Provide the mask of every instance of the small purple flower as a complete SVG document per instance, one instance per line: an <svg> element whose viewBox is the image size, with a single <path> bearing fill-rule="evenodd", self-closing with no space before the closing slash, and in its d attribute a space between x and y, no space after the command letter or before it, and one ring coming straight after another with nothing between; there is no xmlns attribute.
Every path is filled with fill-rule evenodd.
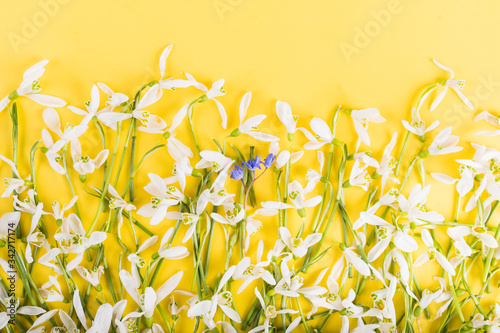
<svg viewBox="0 0 500 333"><path fill-rule="evenodd" d="M235 169L231 169L229 170L230 178L234 179L235 180L241 180L243 177L243 170L241 166L235 165L234 166Z"/></svg>
<svg viewBox="0 0 500 333"><path fill-rule="evenodd" d="M263 163L261 164L263 164L265 168L269 168L272 164L274 161L276 156L272 154L269 154L265 159Z"/></svg>
<svg viewBox="0 0 500 333"><path fill-rule="evenodd" d="M260 164L261 164L260 157L261 156L256 156L255 158L247 160L249 161L247 162L242 162L242 164L246 166L249 170L254 171L257 169L261 169Z"/></svg>

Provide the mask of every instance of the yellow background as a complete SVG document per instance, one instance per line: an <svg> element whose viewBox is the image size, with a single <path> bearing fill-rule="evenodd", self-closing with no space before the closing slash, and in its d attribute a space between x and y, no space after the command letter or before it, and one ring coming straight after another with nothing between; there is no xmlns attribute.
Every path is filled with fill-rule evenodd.
<svg viewBox="0 0 500 333"><path fill-rule="evenodd" d="M51 60L41 81L43 92L63 98L70 105L81 107L89 98L92 84L102 81L115 90L131 95L143 84L159 77L158 59L164 47L173 43L174 48L167 62L167 75L180 79L185 70L207 85L220 78L226 79L226 96L220 98L229 114L228 130L221 132L220 119L213 104L206 103L197 107L194 118L202 149L217 149L209 141L211 136L221 139L239 124L237 113L239 102L245 91L254 92L249 115L264 113L270 115L260 129L279 136L285 130L274 115L276 100L286 100L300 117L299 126L307 127L312 116L319 116L328 121L337 104L356 109L376 106L388 121L381 125L371 125L369 131L374 141L372 149L378 156L394 131L404 134L401 119L409 119L411 109L425 86L448 75L431 62L432 57L454 69L457 78L466 80L464 93L474 103L474 110L468 110L452 91L431 115L425 106L421 116L430 124L435 118L441 121L441 128L453 125L467 151L461 157L471 158L470 135L480 127L471 123L471 117L484 109L495 112L500 96L500 45L495 37L500 29L500 3L495 1L474 2L470 1L313 1L210 0L200 1L99 1L3 1L0 7L0 96L7 95L18 86L26 69L39 60ZM29 147L41 137L43 107L23 98L20 104L20 169L23 176L28 173ZM40 197L48 207L55 198L62 203L69 201L69 191L64 177L51 171L43 156L37 156ZM136 185L137 207L147 202L150 196L141 189L147 182L146 172L155 172L164 177L170 175L171 163L166 152L158 152L138 175ZM170 123L174 112L200 94L193 89L166 93L159 104L150 109ZM428 201L430 209L438 210L449 218L453 208L453 188L441 186L428 177L428 182L434 186ZM5 111L0 114L0 153L11 158L10 123L9 114ZM456 176L452 156L426 161L427 171L447 172ZM91 219L96 202L83 194L78 179L74 176L85 218ZM266 253L273 244L277 233L275 222L270 222L252 240L266 236ZM339 139L352 143L353 133L352 121L343 117ZM84 151L96 147L91 155L97 152L99 140L93 128L82 142ZM158 137L141 133L138 157L153 145ZM347 203L353 221L367 199L363 197ZM63 122L77 123L81 118L63 107L59 111ZM297 175L302 178L315 155L307 152ZM420 145L412 140L405 158L404 168ZM186 122L177 131L187 144L191 143ZM173 268L157 281L158 286L178 269L179 262L170 262ZM166 221L152 229L162 235L173 223ZM475 136L474 141L498 147L497 141ZM1 212L10 210L11 199L0 199ZM179 321L178 332L188 331L190 321ZM0 175L7 176L11 173L6 164L0 162ZM330 265L338 253L318 265L318 269ZM101 174L88 177L95 184L100 184ZM110 252L110 265L116 269L115 253ZM188 288L191 275L187 270L183 288ZM298 135L294 149L301 149L302 138ZM262 193L258 200L272 199L270 194ZM183 267L188 270L192 262L184 258ZM423 330L432 331L432 324L423 323ZM361 192L350 190L354 198L360 198ZM214 255L224 256L223 249L214 250ZM437 285L429 279L425 279L433 289ZM258 153L267 154L267 144ZM27 228L27 220L23 220L23 231ZM418 274L425 275L425 265ZM306 281L312 283L315 278L310 276ZM208 278L212 286L215 276ZM145 235L138 231L142 241Z"/></svg>

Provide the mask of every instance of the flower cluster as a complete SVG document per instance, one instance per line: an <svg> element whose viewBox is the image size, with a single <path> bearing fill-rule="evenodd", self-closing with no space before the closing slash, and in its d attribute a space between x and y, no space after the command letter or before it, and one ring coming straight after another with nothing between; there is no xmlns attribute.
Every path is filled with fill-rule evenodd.
<svg viewBox="0 0 500 333"><path fill-rule="evenodd" d="M186 72L185 78L166 78L165 62L173 46L169 46L161 53L158 79L145 84L132 96L116 92L102 82L92 86L89 101L78 107L66 105L60 98L40 94L40 80L48 61L42 61L27 70L19 87L0 101L1 116L11 115L13 142L1 142L2 148L12 148L12 158L0 154L0 164L5 186L2 196L13 207L0 214L0 245L6 253L0 260L3 271L0 288L0 328L6 332L140 332L343 332L415 332L421 324L430 322L432 332L500 332L500 305L485 296L498 288L500 228L496 227L494 214L500 200L500 150L472 142L473 156L456 156L462 149L452 127L439 128L438 120L427 127L423 111L429 103L432 112L451 88L468 107L472 108L452 70L434 60L435 65L450 74L450 78L431 83L416 102L409 120L402 120L403 136L393 129L381 155L369 151L373 124L386 122L380 111L374 108L356 109L339 106L323 119L314 116L306 129L287 102L276 102L276 116L283 126L282 133L266 133L257 129L267 115L247 117L252 95L246 92L239 106L239 126L210 141L198 141L193 112L209 100L215 103L225 130L232 119L218 98L225 94L223 79L208 87ZM429 197L431 187L426 180L428 160L444 154L455 157L458 173L430 172L431 177L442 183L456 186L455 214L449 219ZM46 108L40 112L46 126L30 151L20 151L18 112L25 96ZM40 164L51 167L56 178L66 182L73 197L49 203L38 189ZM167 91L179 89L198 91L194 98L172 115L151 113ZM174 169L155 167L156 173L145 171L147 159L162 152ZM353 126L357 138L351 143L335 131L341 122L343 127ZM473 118L500 127L499 117L485 111ZM87 152L84 144L92 135L99 135L101 148ZM137 174L147 174L149 181L142 189L135 188ZM80 116L78 124L62 124L69 111ZM251 147L237 143L241 135L250 136ZM158 143L148 148L141 137L153 137ZM186 136L177 135L183 125L190 125ZM497 130L475 133L488 136L500 135ZM431 103L433 90L443 89ZM359 194L364 190L366 200L360 204ZM12 293L12 285L21 286L20 292ZM19 166L20 162L29 160L29 167ZM101 94L107 95L107 102L101 103ZM353 214L351 209L361 206L361 211ZM412 149L412 141L421 148ZM171 118L169 126L163 116ZM471 284L473 278L482 284Z"/></svg>

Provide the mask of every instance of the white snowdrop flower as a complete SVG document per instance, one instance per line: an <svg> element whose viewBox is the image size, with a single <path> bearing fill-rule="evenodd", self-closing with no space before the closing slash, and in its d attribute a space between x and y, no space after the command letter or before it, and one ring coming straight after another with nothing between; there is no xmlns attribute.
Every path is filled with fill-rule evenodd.
<svg viewBox="0 0 500 333"><path fill-rule="evenodd" d="M289 104L285 102L281 101L277 101L276 106L276 112L279 119L283 124L287 130L289 142L293 139L293 135L297 129L296 127L299 116L292 114L292 110Z"/></svg>
<svg viewBox="0 0 500 333"><path fill-rule="evenodd" d="M307 298L309 298L325 294L328 290L326 288L315 285L311 287L306 287L302 288L304 281L303 277L297 275L293 276L288 267L287 262L292 258L288 257L284 257L281 263L281 268L282 278L276 285L274 289L277 294L288 297L299 297L302 295Z"/></svg>
<svg viewBox="0 0 500 333"><path fill-rule="evenodd" d="M222 224L227 224L232 226L236 226L236 224L244 219L246 213L242 206L238 203L225 203L222 205L224 210L225 216L217 213L210 213L210 217L216 221Z"/></svg>
<svg viewBox="0 0 500 333"><path fill-rule="evenodd" d="M232 294L228 291L222 291L226 284L233 275L236 268L235 266L231 266L223 275L219 283L218 287L213 296L209 299L197 302L190 307L187 313L187 317L193 318L198 316L202 316L212 320L216 313L218 307L220 307L223 313L235 322L240 323L241 319L239 315L235 310L231 308L232 302Z"/></svg>
<svg viewBox="0 0 500 333"><path fill-rule="evenodd" d="M46 108L43 112L42 116L44 121L48 128L58 135L62 143L55 142L52 147L52 151L55 151L56 148L61 148L68 143L72 143L78 140L78 139L89 127L85 124L74 125L67 123L63 130L62 128L61 121L59 115L55 109L51 108ZM50 138L49 143L53 140Z"/></svg>
<svg viewBox="0 0 500 333"><path fill-rule="evenodd" d="M1 197L3 198L10 197L14 191L18 194L20 194L26 190L31 183L31 175L24 179L20 175L14 163L10 160L4 156L0 154L0 159L8 164L11 168L14 173L18 178L14 178L4 177L3 181L6 188Z"/></svg>
<svg viewBox="0 0 500 333"><path fill-rule="evenodd" d="M293 238L291 235L289 230L285 227L280 227L279 230L280 237L285 245L287 246L295 257L301 257L305 256L309 248L317 243L321 240L322 234L320 233L314 233L307 236L304 240L301 238Z"/></svg>
<svg viewBox="0 0 500 333"><path fill-rule="evenodd" d="M367 191L370 184L372 180L367 170L368 164L361 166L360 161L356 160L353 165L350 173L348 183L344 183L345 188L351 186L360 187L364 190Z"/></svg>
<svg viewBox="0 0 500 333"><path fill-rule="evenodd" d="M356 153L358 149L361 142L362 142L368 146L371 144L370 138L367 131L369 122L378 123L385 122L385 118L381 117L379 110L374 108L368 108L366 109L349 111L354 123L356 133L357 133L359 138L356 147Z"/></svg>
<svg viewBox="0 0 500 333"><path fill-rule="evenodd" d="M455 241L455 247L456 243L463 244L462 242L463 238L471 234L479 239L483 244L489 248L497 248L498 244L495 238L490 234L489 234L487 230L483 225L476 223L476 225L470 227L468 226L459 226L448 228L447 231L448 235Z"/></svg>
<svg viewBox="0 0 500 333"><path fill-rule="evenodd" d="M438 251L434 245L434 241L430 234L430 232L426 229L421 230L421 235L423 242L430 248L417 259L414 264L414 268L422 265L426 262L430 260L431 261L436 260L441 266L445 270L452 276L456 275L455 274L455 270L452 265L448 260L442 253Z"/></svg>
<svg viewBox="0 0 500 333"><path fill-rule="evenodd" d="M478 115L473 118L473 121L477 121L484 120L488 123L493 125L497 127L500 127L500 119L498 116L494 116L494 115L487 111L483 111ZM499 130L491 131L481 131L474 133L474 135L495 136L500 134L500 128Z"/></svg>
<svg viewBox="0 0 500 333"><path fill-rule="evenodd" d="M410 124L407 120L402 120L403 125L407 130L416 135L420 137L425 135L428 132L434 129L439 125L439 121L435 121L428 127L425 126L425 121L422 120L416 108L412 108L412 120Z"/></svg>
<svg viewBox="0 0 500 333"><path fill-rule="evenodd" d="M445 220L443 216L437 212L433 211L427 211L426 206L427 195L429 194L431 188L430 184L423 188L420 184L416 184L410 192L407 200L403 194L399 194L397 198L401 212L400 217L403 218L407 218L410 223L413 222L419 225L426 223L434 223L441 222Z"/></svg>
<svg viewBox="0 0 500 333"><path fill-rule="evenodd" d="M71 271L77 267L83 259L84 252L90 247L101 243L105 241L108 233L100 231L94 231L87 236L80 219L74 214L70 214L67 219L68 229L66 230L62 230L54 235L54 239L60 243L60 251L64 253L73 253L77 256L66 265L66 270Z"/></svg>
<svg viewBox="0 0 500 333"><path fill-rule="evenodd" d="M245 120L248 107L250 103L252 94L251 92L247 92L243 97L240 103L239 112L240 123L237 129L232 132L231 136L235 137L241 134L246 134L260 141L267 142L277 141L280 139L277 137L266 133L258 132L258 126L266 117L266 115L258 115Z"/></svg>
<svg viewBox="0 0 500 333"><path fill-rule="evenodd" d="M452 69L441 64L433 59L433 61L437 66L446 71L450 73L450 78L441 83L444 87L443 91L439 94L433 102L430 108L430 111L433 111L443 99L447 92L450 87L457 93L460 98L468 107L472 109L473 107L469 100L465 96L461 91L463 89L465 82L464 80L454 80L454 73Z"/></svg>
<svg viewBox="0 0 500 333"><path fill-rule="evenodd" d="M98 153L98 154L93 160L88 156L83 156L80 143L79 141L73 141L71 148L71 153L74 164L73 167L80 175L84 176L90 173L92 173L102 165L107 159L109 154L109 150L105 149Z"/></svg>
<svg viewBox="0 0 500 333"><path fill-rule="evenodd" d="M315 187L317 183L321 181L324 164L324 155L322 151L317 151L317 158L320 165L319 172L313 169L312 168L307 171L306 175L306 179L308 182L304 190L307 193L312 191Z"/></svg>
<svg viewBox="0 0 500 333"><path fill-rule="evenodd" d="M154 310L159 303L173 292L180 282L183 275L183 271L180 271L171 277L156 291L151 287L146 287L143 295L139 292L135 281L132 277L129 272L125 270L121 270L119 275L124 287L132 298L138 305L142 311L142 315L148 320L152 318Z"/></svg>
<svg viewBox="0 0 500 333"><path fill-rule="evenodd" d="M271 305L266 306L265 302L257 288L255 288L254 292L260 303L264 312L265 319L263 324L256 327L249 331L249 333L258 333L262 332L269 333L271 327L270 320L281 314L294 314L299 312L292 309L287 309L277 310L275 306ZM289 332L289 330L286 331Z"/></svg>
<svg viewBox="0 0 500 333"><path fill-rule="evenodd" d="M101 276L104 272L104 270L103 266L100 266L94 269L89 270L82 266L78 266L77 265L76 270L82 278L83 278L95 287L96 287L100 284L100 280Z"/></svg>
<svg viewBox="0 0 500 333"><path fill-rule="evenodd" d="M38 93L42 90L42 88L38 80L43 74L45 71L45 67L49 61L47 60L42 60L25 71L23 75L23 80L19 87L14 91L0 101L0 111L4 110L7 105L10 101L14 101L18 98L22 96L26 97L41 105L52 107L62 107L66 105L65 101L59 98Z"/></svg>
<svg viewBox="0 0 500 333"><path fill-rule="evenodd" d="M307 200L305 198L306 193L298 181L294 181L289 184L288 189L288 197L290 201L290 204L281 202L276 202L272 201L262 202L262 207L270 209L287 209L292 208L296 209L301 217L305 217L305 212L304 208L309 207L313 207L317 205L321 202L322 198L320 195L314 197Z"/></svg>
<svg viewBox="0 0 500 333"><path fill-rule="evenodd" d="M397 162L395 158L391 156L392 151L396 143L397 133L394 133L389 144L385 147L381 161L379 165L376 169L376 175L382 177L381 186L381 193L385 193L384 192L385 185L388 179L392 179L391 180L399 185L399 180L390 176L394 173L393 170L397 164Z"/></svg>
<svg viewBox="0 0 500 333"><path fill-rule="evenodd" d="M254 235L257 232L262 228L262 222L254 217L257 215L268 216L273 216L278 214L278 210L272 209L260 208L255 211L253 215L247 216L246 221L246 237L245 241L244 254L248 251L250 239L250 236Z"/></svg>
<svg viewBox="0 0 500 333"><path fill-rule="evenodd" d="M232 165L233 161L232 159L225 156L221 153L217 151L204 150L200 152L201 160L197 163L195 167L196 169L211 168L216 172L219 172L227 167Z"/></svg>
<svg viewBox="0 0 500 333"><path fill-rule="evenodd" d="M219 97L224 96L226 93L223 86L225 81L223 78L213 83L211 88L209 89L203 84L195 80L193 76L188 73L184 73L188 79L188 86L192 86L206 93L198 99L197 102L203 102L207 100L212 100L216 105L220 115L222 119L222 126L225 130L227 126L227 115L224 106L215 98ZM188 113L192 112L192 108L189 108ZM191 114L188 115L191 117Z"/></svg>
<svg viewBox="0 0 500 333"><path fill-rule="evenodd" d="M445 154L454 153L462 150L464 148L456 145L459 141L459 137L451 134L452 130L451 126L444 129L436 136L431 144L428 149L429 155L441 155Z"/></svg>
<svg viewBox="0 0 500 333"><path fill-rule="evenodd" d="M276 168L280 169L284 166L290 162L290 164L292 164L296 162L302 157L304 153L303 151L298 151L293 153L289 153L291 152L287 150L280 151L280 147L278 142L274 141L270 143L270 146L269 153L274 155L275 156L276 156L274 163Z"/></svg>
<svg viewBox="0 0 500 333"><path fill-rule="evenodd" d="M257 279L261 279L270 285L275 285L276 282L273 276L266 268L270 264L270 260L262 261L263 247L263 241L261 240L258 245L256 257L256 264L251 264L251 260L250 257L245 257L236 265L235 270L232 277L235 280L244 280L244 283L240 287L237 292L238 294L242 292L250 283Z"/></svg>
<svg viewBox="0 0 500 333"><path fill-rule="evenodd" d="M102 114L109 110L110 111L128 101L129 98L125 94L117 92L115 92L109 87L106 84L98 82L97 85L103 92L107 94L107 100L105 103L106 107L102 110Z"/></svg>
<svg viewBox="0 0 500 333"><path fill-rule="evenodd" d="M379 240L368 254L368 261L372 262L378 258L387 248L393 239L394 246L404 252L413 252L418 249L418 245L414 239L409 235L407 233L409 228L401 228L402 230L397 229L396 227L376 215L365 212L361 212L359 220L353 225L353 229L358 229L366 223L371 225L378 226L377 231L377 236Z"/></svg>
<svg viewBox="0 0 500 333"><path fill-rule="evenodd" d="M335 138L333 132L324 120L316 117L313 117L310 122L310 126L315 135L311 134L307 129L303 128L299 128L304 134L309 141L304 146L305 149L310 150L317 150L324 145L329 143L333 143Z"/></svg>
<svg viewBox="0 0 500 333"><path fill-rule="evenodd" d="M186 257L190 254L187 248L183 246L172 246L168 243L172 237L174 233L174 227L168 229L162 238L160 245L160 249L158 251L158 255L163 258L168 259L176 259L174 260L182 259Z"/></svg>
<svg viewBox="0 0 500 333"><path fill-rule="evenodd" d="M39 290L40 293L46 302L60 302L64 301L65 298L61 289L61 287L58 281L56 276L48 275L49 281L43 285L42 286ZM55 287L55 289L53 288L51 287Z"/></svg>
<svg viewBox="0 0 500 333"><path fill-rule="evenodd" d="M14 212L10 212L3 214L0 218L0 241L4 241L6 242L9 235L9 230L14 230L16 229L21 217L21 213L18 211Z"/></svg>
<svg viewBox="0 0 500 333"><path fill-rule="evenodd" d="M456 160L461 163L459 169L460 178L454 178L448 175L441 173L431 173L431 176L442 183L447 184L452 184L457 183L456 188L457 192L459 193L460 197L464 197L468 193L471 191L474 185L474 179L476 175L479 168L481 168L481 164L478 163L471 160Z"/></svg>
<svg viewBox="0 0 500 333"><path fill-rule="evenodd" d="M154 196L151 199L150 203L143 205L137 212L138 215L146 217L151 217L150 224L155 225L159 223L165 218L172 219L178 219L178 212L166 212L169 208L177 204L184 199L184 194L176 187L172 185L167 185L164 179L153 173L149 173L148 176L151 181L143 188L150 194Z"/></svg>

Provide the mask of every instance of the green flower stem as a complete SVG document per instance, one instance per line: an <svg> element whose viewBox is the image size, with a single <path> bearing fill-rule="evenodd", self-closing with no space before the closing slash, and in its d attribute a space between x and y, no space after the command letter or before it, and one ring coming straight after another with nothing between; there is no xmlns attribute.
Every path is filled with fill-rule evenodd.
<svg viewBox="0 0 500 333"><path fill-rule="evenodd" d="M69 172L67 157L67 146L65 145L62 150L62 159L66 177L71 193L72 197L75 197L76 195L72 182L70 173ZM81 221L81 216L78 204L79 203L75 202L74 205L75 210L77 215L80 219Z"/></svg>
<svg viewBox="0 0 500 333"><path fill-rule="evenodd" d="M299 298L296 298L296 303L298 307L300 315L302 319L302 323L307 333L310 333L310 330L305 317L302 310L300 303Z"/></svg>
<svg viewBox="0 0 500 333"><path fill-rule="evenodd" d="M490 247L488 254L485 265L484 271L483 272L482 281L484 284L487 280L488 275L490 268L491 263L495 249L491 248ZM500 227L497 227L496 229L495 236L494 236L498 244L500 237Z"/></svg>
<svg viewBox="0 0 500 333"><path fill-rule="evenodd" d="M123 165L125 158L126 152L128 148L131 135L133 130L135 118L132 118L131 122L130 120L129 128L122 151L115 179L115 180L113 185L116 189L120 175Z"/></svg>
<svg viewBox="0 0 500 333"><path fill-rule="evenodd" d="M38 299L40 305L44 310L48 311L49 309L47 305L39 291L37 287L33 281L31 276L27 274L26 268L24 265L24 260L20 257L18 252L15 252L15 256L16 266L20 269L20 273L22 278L26 284L31 286L31 289ZM28 293L28 297L30 297L30 301L34 302L36 305L36 300L35 302L32 293ZM57 326L57 324L53 318L51 318L50 321L52 325Z"/></svg>
<svg viewBox="0 0 500 333"><path fill-rule="evenodd" d="M325 178L325 183L323 187L322 200L318 208L312 228L313 232L317 232L318 227L318 223L320 220L321 213L323 209L324 201L325 201L328 187L328 184L332 167L333 155L334 149L334 145L330 143L329 147L329 151L328 155L326 171ZM324 211L328 211L328 206Z"/></svg>
<svg viewBox="0 0 500 333"><path fill-rule="evenodd" d="M284 313L280 316L282 316L282 325L283 331L286 331L287 327L287 323L286 316ZM281 299L281 308L284 309L286 308L286 301L287 297L286 296L282 296Z"/></svg>
<svg viewBox="0 0 500 333"><path fill-rule="evenodd" d="M119 300L117 299L112 280L110 271L108 265L107 260L105 255L104 253L103 258L104 270L105 274L108 284L111 295L115 304ZM100 245L103 246L104 248L104 245Z"/></svg>
<svg viewBox="0 0 500 333"><path fill-rule="evenodd" d="M285 179L283 197L283 202L287 204L288 198L288 187L290 178L291 168L291 155L286 165L285 172ZM282 222L283 220L283 226L287 228L287 210L285 209L283 210L282 211L283 217Z"/></svg>
<svg viewBox="0 0 500 333"><path fill-rule="evenodd" d="M13 155L13 162L17 170L18 167L18 151L19 131L18 116L17 107L17 103L13 101L12 108L9 107L9 110L12 122L12 133ZM22 238L21 229L21 223L18 223L16 230L16 236L19 240ZM12 174L12 178L18 178L13 169ZM14 190L14 196L16 193Z"/></svg>
<svg viewBox="0 0 500 333"><path fill-rule="evenodd" d="M95 115L92 119L95 125L98 130L101 140L103 150L104 149L106 149L106 145L105 134L102 126L99 122L96 116L95 118ZM102 190L104 191L105 182L107 171L108 165L108 161L106 160L103 165L103 186ZM104 206L103 211L104 212L105 211L105 207Z"/></svg>
<svg viewBox="0 0 500 333"><path fill-rule="evenodd" d="M161 316L165 324L166 325L169 332L172 332L172 329L168 320L167 315L163 309L160 305L156 305L158 306L156 307L160 313Z"/></svg>
<svg viewBox="0 0 500 333"><path fill-rule="evenodd" d="M456 293L455 286L453 282L452 278L448 273L448 278L450 290L451 293L453 298L453 302L454 304L461 321L463 322L465 321L458 298Z"/></svg>
<svg viewBox="0 0 500 333"><path fill-rule="evenodd" d="M210 219L210 228L208 238L208 243L205 260L204 271L208 273L209 267L210 255L211 251L213 236L215 224L215 220L211 218ZM213 213L217 213L217 206L213 206Z"/></svg>
<svg viewBox="0 0 500 333"><path fill-rule="evenodd" d="M395 172L395 176L398 176L399 171L404 153L405 150L408 142L409 137L411 132L407 130L406 133L401 150L399 154L399 155Z"/></svg>
<svg viewBox="0 0 500 333"><path fill-rule="evenodd" d="M193 119L192 120L194 109L194 105L200 101L200 97L189 104L187 114L188 121L190 129L191 134L193 138L197 152L200 154L201 150L194 130Z"/></svg>
<svg viewBox="0 0 500 333"><path fill-rule="evenodd" d="M113 152L108 173L106 177L106 180L104 184L104 190L102 191L101 198L98 209L91 225L87 232L86 236L88 237L92 232L96 224L100 214L101 209L104 207L104 202L106 198L107 188L110 182L111 174L116 155L118 149L121 129L121 123L117 125L117 135Z"/></svg>
<svg viewBox="0 0 500 333"><path fill-rule="evenodd" d="M467 292L470 296L479 312L480 312L486 319L487 315L482 308L479 303L475 294L474 294L467 281L466 275L465 262L462 264L464 267L464 269L462 271L462 283L464 286Z"/></svg>
<svg viewBox="0 0 500 333"><path fill-rule="evenodd" d="M129 191L129 198L130 202L134 202L134 181L135 171L134 167L135 157L136 148L137 130L137 120L134 118L133 120L132 118L133 128L131 147L130 157L129 178L129 184L130 182Z"/></svg>
<svg viewBox="0 0 500 333"><path fill-rule="evenodd" d="M133 171L130 175L129 180L127 183L122 195L123 198L127 193L131 187L132 181L135 176L137 173L140 167L147 157L149 157L152 153L161 148L166 147L165 143L160 145L156 145L151 149L145 153Z"/></svg>

